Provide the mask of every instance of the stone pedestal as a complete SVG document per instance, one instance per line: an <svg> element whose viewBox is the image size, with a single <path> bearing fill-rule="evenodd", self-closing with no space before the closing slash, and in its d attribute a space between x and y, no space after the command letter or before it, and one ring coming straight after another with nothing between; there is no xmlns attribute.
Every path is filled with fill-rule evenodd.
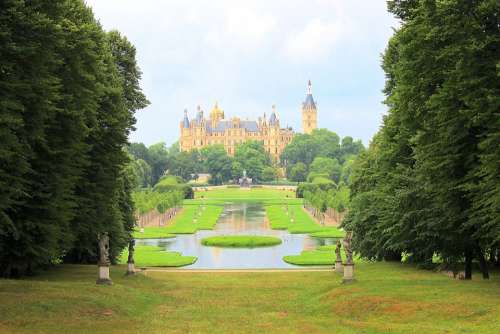
<svg viewBox="0 0 500 334"><path fill-rule="evenodd" d="M335 264L335 272L339 273L343 273L343 266L341 261L336 261Z"/></svg>
<svg viewBox="0 0 500 334"><path fill-rule="evenodd" d="M103 285L112 285L112 280L110 279L109 270L109 266L107 265L99 265L98 268L99 269L98 274L98 278L96 282L96 284Z"/></svg>
<svg viewBox="0 0 500 334"><path fill-rule="evenodd" d="M132 261L132 263L128 263L127 268L126 276L127 275L134 275L136 273L135 270L135 265Z"/></svg>
<svg viewBox="0 0 500 334"><path fill-rule="evenodd" d="M345 263L347 264L343 264L343 283L350 283L354 281L354 264L349 264Z"/></svg>

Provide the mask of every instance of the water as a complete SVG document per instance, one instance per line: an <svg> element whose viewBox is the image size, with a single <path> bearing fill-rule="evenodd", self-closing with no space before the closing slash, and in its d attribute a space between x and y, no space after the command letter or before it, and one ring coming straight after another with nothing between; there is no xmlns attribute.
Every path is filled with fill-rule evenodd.
<svg viewBox="0 0 500 334"><path fill-rule="evenodd" d="M291 234L287 231L277 230L272 230L265 218L265 212L263 206L257 203L240 203L238 204L226 204L214 230L202 230L194 234L180 235L171 239L155 239L137 240L137 245L151 245L163 247L167 250L180 252L187 256L197 256L198 260L193 264L182 268L197 269L246 269L295 268L299 267L282 261L282 256L299 254L304 250L314 250L317 246L332 243L332 240L313 238L306 234ZM203 246L200 241L205 237L218 235L267 235L282 238L282 244L270 247L248 248L230 248Z"/></svg>

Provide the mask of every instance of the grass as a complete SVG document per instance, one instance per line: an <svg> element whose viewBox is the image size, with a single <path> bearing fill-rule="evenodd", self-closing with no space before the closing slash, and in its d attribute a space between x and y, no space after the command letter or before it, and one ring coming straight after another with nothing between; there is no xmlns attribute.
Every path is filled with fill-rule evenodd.
<svg viewBox="0 0 500 334"><path fill-rule="evenodd" d="M199 230L209 230L213 229L219 217L223 210L223 206L213 205L201 205L197 202L185 200L183 209L181 213L174 217L172 223L165 227L160 227L157 229L162 229L162 233L171 234L192 234Z"/></svg>
<svg viewBox="0 0 500 334"><path fill-rule="evenodd" d="M300 255L292 255L284 256L283 259L285 262L296 265L308 266L313 265L333 265L335 261L336 257L335 253L336 245L324 245L320 246L315 250L302 251ZM354 262L357 264L362 261L360 258L355 255L353 257ZM342 249L341 254L342 260L345 261L345 254Z"/></svg>
<svg viewBox="0 0 500 334"><path fill-rule="evenodd" d="M335 261L335 253L331 251L317 250L313 250L311 251L302 251L300 255L294 255L284 256L283 259L285 262L296 265L332 265Z"/></svg>
<svg viewBox="0 0 500 334"><path fill-rule="evenodd" d="M291 202L301 202L301 199L295 199L295 192L275 189L261 188L253 188L244 190L237 188L221 188L205 192L206 191L199 191L195 192L195 199L201 200L202 199L209 203L219 202L217 203L232 202L259 202L263 204L281 203L287 200Z"/></svg>
<svg viewBox="0 0 500 334"><path fill-rule="evenodd" d="M324 230L320 230L322 231L312 233L310 234L312 237L321 238L342 238L346 235L344 231L334 227L328 227Z"/></svg>
<svg viewBox="0 0 500 334"><path fill-rule="evenodd" d="M500 272L494 270L491 281L483 281L477 273L472 281L451 280L442 274L416 269L412 266L395 263L376 263L366 262L355 266L356 283L347 285L340 284L341 275L332 272L218 273L180 273L150 272L125 278L125 266L111 266L112 286L95 286L97 267L92 265L59 265L47 272L30 279L14 280L0 280L0 328L1 334L88 333L98 334L135 333L216 333L220 334L233 333L332 333L343 334L360 333L371 334L424 333L429 334L452 333L496 334L500 325Z"/></svg>
<svg viewBox="0 0 500 334"><path fill-rule="evenodd" d="M181 253L168 251L164 251L161 247L153 246L135 246L134 260L136 267L179 267L192 264L197 261L197 257L191 256L182 256ZM128 249L121 254L119 259L119 263L123 264L127 263L128 255Z"/></svg>
<svg viewBox="0 0 500 334"><path fill-rule="evenodd" d="M344 232L335 227L318 225L316 221L304 210L301 204L294 203L296 204L288 205L288 215L287 213L286 206L280 205L269 205L265 206L267 217L270 223L272 229L277 229L287 230L291 233L297 234L310 233L312 237L329 238L337 238L345 236Z"/></svg>
<svg viewBox="0 0 500 334"><path fill-rule="evenodd" d="M235 236L218 236L210 237L202 239L201 244L208 246L231 247L242 247L249 248L271 246L277 245L282 243L282 240L280 238L269 236L252 236L239 235Z"/></svg>
<svg viewBox="0 0 500 334"><path fill-rule="evenodd" d="M136 239L155 239L170 238L174 238L176 234L172 234L165 231L165 227L146 227L145 226L143 234L137 229L134 231L133 236Z"/></svg>

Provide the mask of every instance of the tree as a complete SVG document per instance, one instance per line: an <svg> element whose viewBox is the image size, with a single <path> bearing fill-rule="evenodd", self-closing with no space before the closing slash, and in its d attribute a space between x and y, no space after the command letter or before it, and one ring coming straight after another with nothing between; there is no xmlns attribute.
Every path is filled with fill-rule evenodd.
<svg viewBox="0 0 500 334"><path fill-rule="evenodd" d="M131 170L131 180L134 180L133 183L136 186L133 188L143 188L152 186L152 170L148 163L142 159L134 160L132 157L129 166Z"/></svg>
<svg viewBox="0 0 500 334"><path fill-rule="evenodd" d="M211 175L210 183L215 184L221 184L231 179L232 171L232 160L227 154L223 146L221 145L213 145L202 148L201 153L201 159L206 169Z"/></svg>
<svg viewBox="0 0 500 334"><path fill-rule="evenodd" d="M142 143L130 143L126 148L127 152L132 155L133 159L141 159L148 163L148 165L151 161L151 159L149 155L149 151L147 147Z"/></svg>
<svg viewBox="0 0 500 334"><path fill-rule="evenodd" d="M498 177L498 162L500 87L498 76L499 49L492 46L500 44L499 17L500 3L493 1L465 2L389 1L389 9L403 20L402 26L393 36L385 53L383 65L387 78L385 90L389 112L379 133L373 140L367 153L360 156L353 166L351 178L351 206L345 227L355 231L355 243L363 256L375 258L387 257L400 258L402 252L408 253L414 262L429 264L436 253L448 264L464 263L466 279L471 279L472 259L478 259L483 277L488 278L488 258L498 247L499 226L498 211L499 188Z"/></svg>
<svg viewBox="0 0 500 334"><path fill-rule="evenodd" d="M169 158L168 151L165 143L162 142L149 146L148 150L149 160L148 162L152 169L152 184L156 184L160 178L164 175L168 167Z"/></svg>
<svg viewBox="0 0 500 334"><path fill-rule="evenodd" d="M293 181L298 182L302 182L306 180L307 172L307 168L305 164L301 162L297 162L291 169L290 174L290 179Z"/></svg>
<svg viewBox="0 0 500 334"><path fill-rule="evenodd" d="M317 156L311 164L309 168L310 173L322 174L338 183L341 175L342 167L339 163L337 159L327 158L328 157L323 157Z"/></svg>
<svg viewBox="0 0 500 334"><path fill-rule="evenodd" d="M277 172L276 168L269 166L265 166L262 172L262 180L265 181L272 181L276 180L277 176Z"/></svg>
<svg viewBox="0 0 500 334"><path fill-rule="evenodd" d="M239 163L240 166L247 172L247 176L257 181L262 180L262 174L265 167L271 165L271 159L269 155L265 150L262 142L254 141L248 141L238 145L235 150L234 161Z"/></svg>
<svg viewBox="0 0 500 334"><path fill-rule="evenodd" d="M194 150L195 151L188 152L184 151L179 153L174 156L169 156L169 174L178 176L182 177L186 181L191 180L199 171L199 165L200 155L198 151Z"/></svg>

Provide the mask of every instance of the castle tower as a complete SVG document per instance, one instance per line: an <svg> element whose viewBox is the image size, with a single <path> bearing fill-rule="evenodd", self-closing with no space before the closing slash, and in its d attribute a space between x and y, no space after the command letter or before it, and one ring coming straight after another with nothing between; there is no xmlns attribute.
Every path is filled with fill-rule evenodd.
<svg viewBox="0 0 500 334"><path fill-rule="evenodd" d="M302 104L301 113L302 111L302 129L304 134L310 134L313 130L317 128L317 107L312 95L312 85L309 79L308 84L307 93L305 101Z"/></svg>
<svg viewBox="0 0 500 334"><path fill-rule="evenodd" d="M219 121L224 119L224 111L220 109L217 102L216 102L214 107L210 113L210 120L213 128L215 128L217 124Z"/></svg>

